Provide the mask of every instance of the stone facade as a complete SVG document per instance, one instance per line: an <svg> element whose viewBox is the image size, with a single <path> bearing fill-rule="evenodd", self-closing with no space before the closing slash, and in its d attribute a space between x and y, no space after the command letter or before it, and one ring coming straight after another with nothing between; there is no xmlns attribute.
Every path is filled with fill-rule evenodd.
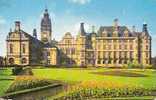
<svg viewBox="0 0 156 100"><path fill-rule="evenodd" d="M144 65L151 65L151 37L148 32L147 24L143 24L143 28L142 32L136 32L133 26L133 30L129 30L126 26L120 26L116 18L112 26L101 26L97 32L93 31L90 33L85 32L84 23L80 23L80 29L76 37L73 37L71 33L68 31L60 41L51 40L52 34L51 20L48 13L47 8L41 21L41 38L39 41L37 38L37 34L36 30L33 30L33 36L32 36L25 32L21 30L20 25L20 21L15 23L15 32L9 32L7 39L7 58L8 64L31 65L36 64L55 65L78 66L99 66L104 67L102 66L108 67L121 66L126 65L130 63L136 63Z"/></svg>
<svg viewBox="0 0 156 100"><path fill-rule="evenodd" d="M151 37L148 33L147 26L147 24L143 24L143 31L141 32L136 32L133 26L133 30L131 31L125 26L119 26L117 20L118 19L114 20L114 24L111 26L101 26L96 34L94 31L91 33L86 33L84 29L84 23L81 23L80 27L80 31L76 37L75 39L70 33L66 33L62 40L58 42L58 46L57 46L62 53L61 57L64 61L63 64L71 65L86 66L111 66L109 67L128 65L126 64L132 63L141 64L146 66L151 64Z"/></svg>

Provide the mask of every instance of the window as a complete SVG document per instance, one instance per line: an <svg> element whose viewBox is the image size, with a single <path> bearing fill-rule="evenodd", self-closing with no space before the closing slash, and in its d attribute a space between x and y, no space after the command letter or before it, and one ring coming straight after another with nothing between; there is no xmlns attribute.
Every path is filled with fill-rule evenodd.
<svg viewBox="0 0 156 100"><path fill-rule="evenodd" d="M122 47L123 46L119 45L119 49L122 49Z"/></svg>
<svg viewBox="0 0 156 100"><path fill-rule="evenodd" d="M130 58L133 58L133 52L130 52Z"/></svg>
<svg viewBox="0 0 156 100"><path fill-rule="evenodd" d="M116 49L116 45L114 45L114 49Z"/></svg>
<svg viewBox="0 0 156 100"><path fill-rule="evenodd" d="M71 51L72 54L75 54L75 48L72 48Z"/></svg>
<svg viewBox="0 0 156 100"><path fill-rule="evenodd" d="M148 52L146 52L146 58L148 58Z"/></svg>
<svg viewBox="0 0 156 100"><path fill-rule="evenodd" d="M50 64L50 62L52 61L48 60L48 64Z"/></svg>
<svg viewBox="0 0 156 100"><path fill-rule="evenodd" d="M96 62L99 64L101 64L101 61L99 60Z"/></svg>
<svg viewBox="0 0 156 100"><path fill-rule="evenodd" d="M127 43L127 40L125 40L124 43Z"/></svg>
<svg viewBox="0 0 156 100"><path fill-rule="evenodd" d="M99 43L98 48L99 49L101 49L101 45Z"/></svg>
<svg viewBox="0 0 156 100"><path fill-rule="evenodd" d="M81 57L85 57L85 53L83 51L81 54Z"/></svg>
<svg viewBox="0 0 156 100"><path fill-rule="evenodd" d="M111 64L111 59L109 59L108 62L108 64Z"/></svg>
<svg viewBox="0 0 156 100"><path fill-rule="evenodd" d="M133 43L133 40L129 40L130 43Z"/></svg>
<svg viewBox="0 0 156 100"><path fill-rule="evenodd" d="M124 52L124 57L127 58L127 52Z"/></svg>
<svg viewBox="0 0 156 100"><path fill-rule="evenodd" d="M10 44L10 53L13 53L13 44Z"/></svg>
<svg viewBox="0 0 156 100"><path fill-rule="evenodd" d="M119 52L119 58L121 58L121 52Z"/></svg>
<svg viewBox="0 0 156 100"><path fill-rule="evenodd" d="M122 60L120 58L119 60L119 64L122 64Z"/></svg>
<svg viewBox="0 0 156 100"><path fill-rule="evenodd" d="M111 46L110 44L108 49L111 50Z"/></svg>
<svg viewBox="0 0 156 100"><path fill-rule="evenodd" d="M116 58L116 52L114 52L114 58Z"/></svg>
<svg viewBox="0 0 156 100"><path fill-rule="evenodd" d="M103 52L103 56L105 59L106 55L105 52Z"/></svg>
<svg viewBox="0 0 156 100"><path fill-rule="evenodd" d="M67 55L70 54L70 49L66 48L66 53Z"/></svg>
<svg viewBox="0 0 156 100"><path fill-rule="evenodd" d="M100 58L100 51L98 51L98 58Z"/></svg>
<svg viewBox="0 0 156 100"><path fill-rule="evenodd" d="M22 44L22 52L25 53L25 44Z"/></svg>
<svg viewBox="0 0 156 100"><path fill-rule="evenodd" d="M108 40L108 43L111 43L112 41L113 40Z"/></svg>
<svg viewBox="0 0 156 100"><path fill-rule="evenodd" d="M130 50L133 50L133 45L131 44L130 46Z"/></svg>
<svg viewBox="0 0 156 100"><path fill-rule="evenodd" d="M103 49L106 49L106 45L105 46L104 44Z"/></svg>
<svg viewBox="0 0 156 100"><path fill-rule="evenodd" d="M27 63L27 59L26 58L22 58L22 64L23 64Z"/></svg>
<svg viewBox="0 0 156 100"><path fill-rule="evenodd" d="M146 50L148 50L148 45L146 45Z"/></svg>
<svg viewBox="0 0 156 100"><path fill-rule="evenodd" d="M111 56L112 52L109 52L109 58L111 58Z"/></svg>
<svg viewBox="0 0 156 100"><path fill-rule="evenodd" d="M149 62L146 58L146 64L150 63Z"/></svg>
<svg viewBox="0 0 156 100"><path fill-rule="evenodd" d="M14 64L14 58L9 58L9 62L11 65Z"/></svg>
<svg viewBox="0 0 156 100"><path fill-rule="evenodd" d="M127 45L125 45L125 49L127 50Z"/></svg>
<svg viewBox="0 0 156 100"><path fill-rule="evenodd" d="M47 56L50 56L50 52L48 50L47 52Z"/></svg>
<svg viewBox="0 0 156 100"><path fill-rule="evenodd" d="M124 64L127 64L127 60L124 60Z"/></svg>

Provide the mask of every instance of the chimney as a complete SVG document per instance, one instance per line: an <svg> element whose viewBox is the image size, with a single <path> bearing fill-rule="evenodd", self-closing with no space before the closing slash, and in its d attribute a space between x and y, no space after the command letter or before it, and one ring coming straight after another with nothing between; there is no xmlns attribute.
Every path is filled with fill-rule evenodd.
<svg viewBox="0 0 156 100"><path fill-rule="evenodd" d="M133 33L136 32L136 27L134 26L132 26L132 31Z"/></svg>
<svg viewBox="0 0 156 100"><path fill-rule="evenodd" d="M85 35L84 23L81 23L80 26L80 33L81 35Z"/></svg>
<svg viewBox="0 0 156 100"><path fill-rule="evenodd" d="M20 21L15 21L15 31L20 31Z"/></svg>
<svg viewBox="0 0 156 100"><path fill-rule="evenodd" d="M37 30L35 29L33 29L33 37L37 39Z"/></svg>
<svg viewBox="0 0 156 100"><path fill-rule="evenodd" d="M148 33L147 24L145 23L143 23L143 27L142 31L146 33Z"/></svg>
<svg viewBox="0 0 156 100"><path fill-rule="evenodd" d="M92 33L95 33L95 26L92 26Z"/></svg>
<svg viewBox="0 0 156 100"><path fill-rule="evenodd" d="M118 18L114 19L114 27L118 27L118 19L116 19Z"/></svg>

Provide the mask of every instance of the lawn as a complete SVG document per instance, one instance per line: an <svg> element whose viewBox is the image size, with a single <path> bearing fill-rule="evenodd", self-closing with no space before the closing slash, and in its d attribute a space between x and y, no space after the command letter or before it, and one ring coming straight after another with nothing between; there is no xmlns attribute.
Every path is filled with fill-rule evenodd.
<svg viewBox="0 0 156 100"><path fill-rule="evenodd" d="M152 89L156 88L156 71L154 70L148 69L144 70L140 69L106 69L102 68L98 69L90 69L66 68L59 69L59 68L48 68L44 69L33 69L33 72L35 76L40 77L46 78L63 81L69 83L85 81L90 81L94 80L99 81L111 81L125 84L140 85L144 87L144 88L148 88Z"/></svg>
<svg viewBox="0 0 156 100"><path fill-rule="evenodd" d="M142 86L145 88L152 89L156 89L156 70L148 69L142 70L144 69L115 69L97 68L99 69L93 68L89 68L85 69L81 68L34 68L33 71L34 76L49 79L62 81L68 84L78 83L82 81L104 81L117 83L124 84L128 84ZM7 89L13 81L15 77L11 75L11 69L3 69L5 70L0 70L0 96L4 94Z"/></svg>
<svg viewBox="0 0 156 100"><path fill-rule="evenodd" d="M0 96L4 94L4 93L13 81L14 80L14 76L11 75L11 69L0 69Z"/></svg>

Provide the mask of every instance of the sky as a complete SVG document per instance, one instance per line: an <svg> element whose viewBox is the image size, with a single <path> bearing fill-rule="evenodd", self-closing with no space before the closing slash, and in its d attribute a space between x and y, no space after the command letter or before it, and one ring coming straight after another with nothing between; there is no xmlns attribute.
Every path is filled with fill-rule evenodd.
<svg viewBox="0 0 156 100"><path fill-rule="evenodd" d="M120 19L119 20L119 24L121 25L125 25L131 29L133 25L135 25L137 31L142 31L142 25L145 21L148 25L148 28L149 32L152 37L152 56L156 56L156 44L155 46L156 38L156 0L0 0L0 56L5 56L6 54L6 38L10 29L14 30L14 22L18 20L19 21L21 21L21 29L30 34L32 34L33 29L36 28L38 33L38 37L40 37L40 24L45 8L49 8L48 9L52 22L52 28L53 32L52 34L52 38L59 40L63 37L66 32L71 32L72 36L76 36L78 32L78 28L80 23L83 22L85 23L85 28L87 32L91 32L91 26L95 25L94 26L97 31L100 26L108 26L113 25L113 20L116 18Z"/></svg>

